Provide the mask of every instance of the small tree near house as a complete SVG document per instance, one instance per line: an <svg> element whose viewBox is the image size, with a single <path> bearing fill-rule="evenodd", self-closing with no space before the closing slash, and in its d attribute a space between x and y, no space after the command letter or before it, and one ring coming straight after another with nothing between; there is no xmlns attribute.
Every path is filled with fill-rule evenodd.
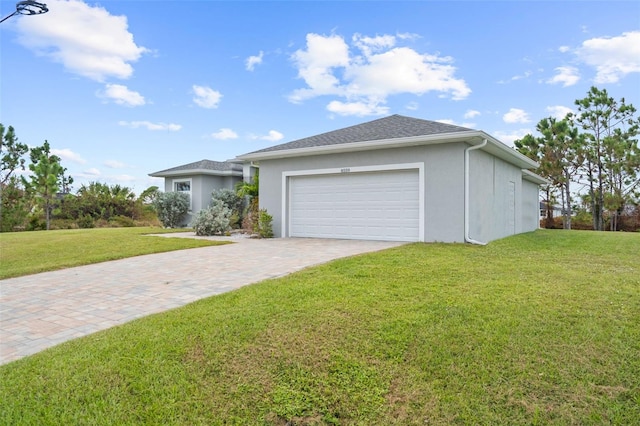
<svg viewBox="0 0 640 426"><path fill-rule="evenodd" d="M236 187L236 193L238 196L248 200L248 204L243 216L242 227L249 232L253 232L259 218L259 172L256 173L252 180L249 182L244 181L239 183Z"/></svg>

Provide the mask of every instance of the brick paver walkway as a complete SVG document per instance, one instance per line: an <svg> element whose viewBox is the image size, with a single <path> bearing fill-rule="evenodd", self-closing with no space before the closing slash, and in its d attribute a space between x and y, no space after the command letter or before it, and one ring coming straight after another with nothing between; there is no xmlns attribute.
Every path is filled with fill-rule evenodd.
<svg viewBox="0 0 640 426"><path fill-rule="evenodd" d="M323 263L334 259L397 246L403 243L368 241L305 239L234 239L235 244L177 251L143 256L15 278L0 281L0 365L30 355L57 344L151 314L182 306L199 299L229 291L269 278L285 275L312 265Z"/></svg>

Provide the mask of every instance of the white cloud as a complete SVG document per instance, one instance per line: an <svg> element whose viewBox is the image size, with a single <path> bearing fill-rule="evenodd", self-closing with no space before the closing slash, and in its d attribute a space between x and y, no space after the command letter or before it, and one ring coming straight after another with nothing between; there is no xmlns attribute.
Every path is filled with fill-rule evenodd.
<svg viewBox="0 0 640 426"><path fill-rule="evenodd" d="M260 139L269 141L274 142L282 140L285 136L283 134L275 130L269 130L268 135L262 136L261 135Z"/></svg>
<svg viewBox="0 0 640 426"><path fill-rule="evenodd" d="M507 113L503 115L503 121L507 123L526 123L530 122L529 114L524 111L525 110L515 108L511 108Z"/></svg>
<svg viewBox="0 0 640 426"><path fill-rule="evenodd" d="M562 53L566 53L566 52L570 51L570 47L568 46L560 46L558 49L558 51Z"/></svg>
<svg viewBox="0 0 640 426"><path fill-rule="evenodd" d="M295 51L292 58L298 70L298 76L304 80L308 88L296 90L290 97L291 102L297 103L309 98L324 95L338 94L342 91L339 87L340 80L333 75L333 68L349 67L349 48L342 37L334 35L327 37L313 33L307 35L307 49Z"/></svg>
<svg viewBox="0 0 640 426"><path fill-rule="evenodd" d="M531 71L525 71L524 73L520 75L516 75L512 77L508 80L501 80L497 82L500 84L506 84L511 82L529 78L534 73Z"/></svg>
<svg viewBox="0 0 640 426"><path fill-rule="evenodd" d="M561 83L565 87L571 86L576 84L580 79L579 72L577 68L569 66L562 66L554 69L557 73L556 75L547 81L547 83L552 84L557 84Z"/></svg>
<svg viewBox="0 0 640 426"><path fill-rule="evenodd" d="M464 115L464 118L467 119L473 118L478 116L482 114L479 111L475 110L467 110Z"/></svg>
<svg viewBox="0 0 640 426"><path fill-rule="evenodd" d="M59 156L61 160L65 160L73 162L79 164L84 164L87 162L80 155L74 152L67 148L63 149L52 149L50 150L53 155Z"/></svg>
<svg viewBox="0 0 640 426"><path fill-rule="evenodd" d="M545 109L551 116L557 119L564 119L568 113L572 112L574 111L570 108L563 106L557 105L559 106L549 106Z"/></svg>
<svg viewBox="0 0 640 426"><path fill-rule="evenodd" d="M306 87L295 90L289 97L290 102L297 103L319 96L331 96L343 98L343 100L331 100L327 106L327 110L344 115L374 115L383 114L389 109L384 105L388 96L405 93L420 95L433 91L456 100L465 99L471 92L464 80L455 78L456 68L452 66L453 58L436 55L422 54L408 47L396 46L397 42L412 39L410 35L399 36L383 35L372 37L356 34L352 37L353 53L344 38L338 35L325 36L311 33L306 38L306 48L298 50L292 55L292 60L298 71L298 77L306 82Z"/></svg>
<svg viewBox="0 0 640 426"><path fill-rule="evenodd" d="M514 140L522 139L525 135L533 133L530 129L521 129L513 131L508 132L502 131L496 131L492 133L497 139L506 144L512 147L514 146Z"/></svg>
<svg viewBox="0 0 640 426"><path fill-rule="evenodd" d="M358 116L381 115L388 114L389 108L385 106L382 106L374 102L367 103L363 102L343 102L333 100L326 106L327 110L334 113L345 116L352 116L350 115Z"/></svg>
<svg viewBox="0 0 640 426"><path fill-rule="evenodd" d="M217 132L211 133L211 137L215 139L222 140L232 139L236 139L238 138L238 134L231 129L227 128L222 128Z"/></svg>
<svg viewBox="0 0 640 426"><path fill-rule="evenodd" d="M106 166L106 167L114 169L122 169L128 166L124 163L116 160L107 160L102 163Z"/></svg>
<svg viewBox="0 0 640 426"><path fill-rule="evenodd" d="M129 183L134 182L138 179L137 177L125 174L120 174L122 175L113 175L108 177L108 180L118 183Z"/></svg>
<svg viewBox="0 0 640 426"><path fill-rule="evenodd" d="M263 59L264 54L261 50L257 56L249 56L246 60L245 65L246 63L246 70L251 71L255 70L255 66L261 64Z"/></svg>
<svg viewBox="0 0 640 426"><path fill-rule="evenodd" d="M113 100L116 104L133 107L145 105L146 102L143 96L137 92L129 90L126 86L118 84L106 84L104 91L98 94L99 96L105 98Z"/></svg>
<svg viewBox="0 0 640 426"><path fill-rule="evenodd" d="M410 102L404 107L408 110L414 111L419 109L419 104L416 102L412 102L414 101Z"/></svg>
<svg viewBox="0 0 640 426"><path fill-rule="evenodd" d="M194 103L201 107L206 108L217 108L220 101L223 95L221 93L206 86L192 85L192 93L195 95L193 99Z"/></svg>
<svg viewBox="0 0 640 426"><path fill-rule="evenodd" d="M181 125L172 123L164 123L160 122L158 123L154 123L147 121L133 121L129 122L125 121L119 121L119 125L127 127L136 129L141 127L151 131L179 131L182 127Z"/></svg>
<svg viewBox="0 0 640 426"><path fill-rule="evenodd" d="M631 32L624 32L621 36L611 37L593 38L583 42L581 47L577 49L576 53L579 59L586 64L596 68L596 75L594 81L599 84L606 83L615 83L628 74L640 72L640 31L633 31Z"/></svg>
<svg viewBox="0 0 640 426"><path fill-rule="evenodd" d="M369 57L372 53L377 52L383 51L391 48L395 46L396 42L396 37L389 35L377 36L373 37L363 36L357 33L352 37L354 45L360 49L365 56Z"/></svg>
<svg viewBox="0 0 640 426"><path fill-rule="evenodd" d="M103 81L109 77L124 79L129 78L133 72L132 62L136 61L149 50L137 45L128 29L127 16L113 16L105 8L98 6L91 6L79 0L64 1L60 0L47 0L49 12L37 17L25 17L17 20L18 39L21 44L39 54L62 64L69 72L98 81Z"/></svg>
<svg viewBox="0 0 640 426"><path fill-rule="evenodd" d="M89 168L91 169L84 170L81 175L83 176L81 177L96 177L101 175L101 172L96 168Z"/></svg>

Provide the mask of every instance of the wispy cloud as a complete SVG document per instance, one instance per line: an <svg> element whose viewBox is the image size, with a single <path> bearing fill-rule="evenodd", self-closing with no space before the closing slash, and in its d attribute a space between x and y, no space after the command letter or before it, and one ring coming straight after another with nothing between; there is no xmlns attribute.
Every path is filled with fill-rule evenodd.
<svg viewBox="0 0 640 426"><path fill-rule="evenodd" d="M200 107L210 109L217 108L223 96L220 92L206 86L192 85L192 92L194 95L193 102Z"/></svg>
<svg viewBox="0 0 640 426"><path fill-rule="evenodd" d="M558 105L556 106L550 106L546 107L546 111L553 117L557 119L564 119L568 113L574 112L571 108L563 106Z"/></svg>
<svg viewBox="0 0 640 426"><path fill-rule="evenodd" d="M135 129L140 128L144 128L151 131L179 131L182 127L181 125L172 123L166 123L158 122L160 123L155 123L148 121L119 121L118 125Z"/></svg>
<svg viewBox="0 0 640 426"><path fill-rule="evenodd" d="M503 121L506 123L527 123L531 121L528 113L521 109L515 108L511 108L507 113L503 115Z"/></svg>
<svg viewBox="0 0 640 426"><path fill-rule="evenodd" d="M86 164L86 160L84 159L78 154L67 148L63 149L55 149L51 148L51 153L56 156L60 157L61 160L65 160L73 162L79 164Z"/></svg>
<svg viewBox="0 0 640 426"><path fill-rule="evenodd" d="M506 144L513 147L515 140L522 139L526 135L533 132L529 129L518 129L520 130L508 131L497 131L491 132L497 139Z"/></svg>
<svg viewBox="0 0 640 426"><path fill-rule="evenodd" d="M255 66L261 64L263 60L264 52L262 51L261 50L257 56L249 56L246 60L245 64L246 66L246 70L251 71L255 70Z"/></svg>
<svg viewBox="0 0 640 426"><path fill-rule="evenodd" d="M566 87L574 85L580 80L579 72L577 68L569 66L561 66L554 69L557 73L555 76L548 80L547 79L547 83L552 84L562 84L563 87Z"/></svg>
<svg viewBox="0 0 640 426"><path fill-rule="evenodd" d="M464 118L467 119L472 119L482 114L479 111L475 110L467 110L464 115Z"/></svg>
<svg viewBox="0 0 640 426"><path fill-rule="evenodd" d="M252 135L251 138L254 139L267 140L265 141L276 142L281 140L285 137L282 133L275 130L270 130L267 135Z"/></svg>
<svg viewBox="0 0 640 426"><path fill-rule="evenodd" d="M107 167L113 169L122 169L127 167L128 166L124 163L116 160L107 160L102 163Z"/></svg>
<svg viewBox="0 0 640 426"><path fill-rule="evenodd" d="M132 107L145 105L146 102L144 97L135 91L129 90L126 86L118 84L106 84L103 92L99 92L98 96L114 102L117 104Z"/></svg>
<svg viewBox="0 0 640 426"><path fill-rule="evenodd" d="M238 138L238 134L231 129L229 128L222 128L217 132L211 133L211 137L215 139L221 140L236 139Z"/></svg>

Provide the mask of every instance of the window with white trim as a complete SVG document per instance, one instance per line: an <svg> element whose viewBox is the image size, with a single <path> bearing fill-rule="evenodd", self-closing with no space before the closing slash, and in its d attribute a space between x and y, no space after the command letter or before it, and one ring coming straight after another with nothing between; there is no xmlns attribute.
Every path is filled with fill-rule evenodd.
<svg viewBox="0 0 640 426"><path fill-rule="evenodd" d="M186 193L189 197L189 211L193 210L192 209L192 199L191 192L192 184L191 179L183 179L179 180L173 180L173 191L178 192Z"/></svg>

